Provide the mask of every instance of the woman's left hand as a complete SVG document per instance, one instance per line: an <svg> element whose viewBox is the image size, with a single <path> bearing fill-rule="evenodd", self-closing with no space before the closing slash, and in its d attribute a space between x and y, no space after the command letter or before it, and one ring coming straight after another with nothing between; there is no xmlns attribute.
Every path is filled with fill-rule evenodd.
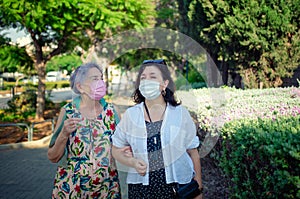
<svg viewBox="0 0 300 199"><path fill-rule="evenodd" d="M200 177L198 176L197 176L193 179L197 181L199 185L199 189L202 188L203 189L202 181ZM199 196L195 197L195 199L202 199L203 198L203 194L202 192Z"/></svg>

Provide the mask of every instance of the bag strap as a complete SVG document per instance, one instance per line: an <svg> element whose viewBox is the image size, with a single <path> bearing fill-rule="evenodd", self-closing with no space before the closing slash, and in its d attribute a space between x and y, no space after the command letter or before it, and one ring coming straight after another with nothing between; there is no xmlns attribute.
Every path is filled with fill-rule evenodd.
<svg viewBox="0 0 300 199"><path fill-rule="evenodd" d="M59 126L53 134L50 141L49 147L52 147L54 144L57 138L63 127L64 121L66 118L66 110L63 116L62 120Z"/></svg>
<svg viewBox="0 0 300 199"><path fill-rule="evenodd" d="M151 123L152 123L152 122L149 112L148 108L145 102L144 105L144 106L149 119Z"/></svg>

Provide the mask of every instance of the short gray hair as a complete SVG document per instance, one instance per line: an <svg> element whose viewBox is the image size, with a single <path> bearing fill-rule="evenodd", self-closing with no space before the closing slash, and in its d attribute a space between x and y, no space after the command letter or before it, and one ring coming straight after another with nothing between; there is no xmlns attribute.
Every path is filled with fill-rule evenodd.
<svg viewBox="0 0 300 199"><path fill-rule="evenodd" d="M70 80L70 85L72 89L76 94L80 94L80 91L77 89L76 84L81 83L87 78L86 75L88 71L92 68L97 68L101 73L103 76L103 72L99 65L95 63L90 62L90 63L83 64L76 69L71 75Z"/></svg>

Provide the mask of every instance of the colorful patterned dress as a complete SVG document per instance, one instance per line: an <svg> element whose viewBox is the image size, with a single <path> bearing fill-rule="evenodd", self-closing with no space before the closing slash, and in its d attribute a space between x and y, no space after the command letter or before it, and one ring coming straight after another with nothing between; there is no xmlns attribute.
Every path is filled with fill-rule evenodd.
<svg viewBox="0 0 300 199"><path fill-rule="evenodd" d="M66 166L59 166L56 173L52 198L58 199L59 198L94 198L117 199L121 198L120 187L116 167L111 152L111 136L114 131L116 126L113 105L105 103L102 113L95 120L85 119L71 102L65 105L67 117L75 117L82 118L82 120L79 124L77 130L72 133L71 134L67 143L67 147L68 153Z"/></svg>

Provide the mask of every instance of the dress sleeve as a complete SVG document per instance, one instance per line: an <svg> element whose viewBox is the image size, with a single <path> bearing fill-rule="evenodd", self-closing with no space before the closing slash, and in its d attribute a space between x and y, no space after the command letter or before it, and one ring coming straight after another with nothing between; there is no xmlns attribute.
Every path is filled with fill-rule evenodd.
<svg viewBox="0 0 300 199"><path fill-rule="evenodd" d="M62 109L62 113L60 114L63 114L61 120L60 118L58 122L57 122L59 126L56 128L51 138L49 145L49 147L52 147L54 145L57 138L62 129L64 122L64 121L66 118L66 111Z"/></svg>
<svg viewBox="0 0 300 199"><path fill-rule="evenodd" d="M118 124L120 122L120 118L118 114L118 113L113 105L112 104L114 116L115 124Z"/></svg>
<svg viewBox="0 0 300 199"><path fill-rule="evenodd" d="M56 140L62 129L64 124L64 121L67 117L67 112L70 112L68 107L71 107L72 109L72 105L73 104L69 103L62 108L61 115L63 115L59 117L62 117L58 119L57 125L59 125L55 130L51 138L49 145L49 147L51 147L55 144ZM58 163L58 165L66 168L67 166L67 164L68 150L66 145L64 152L64 154L61 158Z"/></svg>

